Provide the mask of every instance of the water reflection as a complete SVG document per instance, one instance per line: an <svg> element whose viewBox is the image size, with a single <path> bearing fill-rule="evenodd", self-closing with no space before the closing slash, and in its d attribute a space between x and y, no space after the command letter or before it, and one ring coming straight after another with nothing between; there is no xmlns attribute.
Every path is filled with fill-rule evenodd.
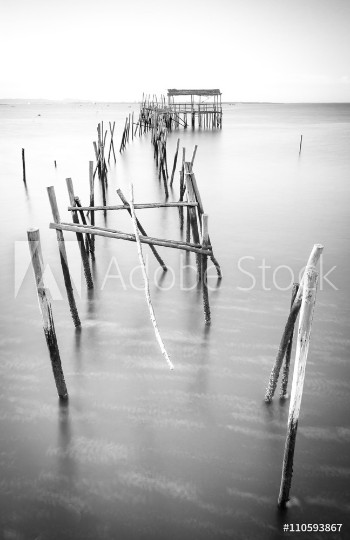
<svg viewBox="0 0 350 540"><path fill-rule="evenodd" d="M76 475L77 466L75 460L70 451L69 451L72 439L72 433L70 415L70 407L69 400L65 402L60 402L58 412L58 436L57 445L58 449L57 454L57 466L58 474L64 484L68 484L70 487L74 486Z"/></svg>

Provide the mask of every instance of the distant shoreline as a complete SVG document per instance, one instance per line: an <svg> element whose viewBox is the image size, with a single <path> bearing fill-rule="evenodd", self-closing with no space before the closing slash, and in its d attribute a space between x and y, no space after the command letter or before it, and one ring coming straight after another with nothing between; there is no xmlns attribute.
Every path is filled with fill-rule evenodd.
<svg viewBox="0 0 350 540"><path fill-rule="evenodd" d="M112 105L131 105L129 104L139 105L140 101L104 101L82 100L72 100L66 99L62 100L58 100L22 98L12 98L8 99L4 98L0 98L0 105L101 105L105 104ZM346 101L342 102L280 102L258 101L222 101L222 105L349 105L350 102Z"/></svg>

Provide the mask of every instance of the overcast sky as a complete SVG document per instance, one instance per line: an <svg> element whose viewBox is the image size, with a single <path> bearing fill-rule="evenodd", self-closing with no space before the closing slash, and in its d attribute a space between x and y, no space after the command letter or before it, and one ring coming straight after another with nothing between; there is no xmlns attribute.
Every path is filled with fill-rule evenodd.
<svg viewBox="0 0 350 540"><path fill-rule="evenodd" d="M0 98L18 98L79 99L113 101L139 100L143 91L160 94L168 88L221 88L224 101L322 101L350 101L350 0L157 0L0 0Z"/></svg>

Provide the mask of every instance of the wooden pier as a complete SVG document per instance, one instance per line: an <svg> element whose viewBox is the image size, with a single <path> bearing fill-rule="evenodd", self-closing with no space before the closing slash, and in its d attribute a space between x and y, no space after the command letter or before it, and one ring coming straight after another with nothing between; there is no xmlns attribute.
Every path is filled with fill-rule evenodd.
<svg viewBox="0 0 350 540"><path fill-rule="evenodd" d="M172 114L182 119L186 127L189 123L188 120L190 119L192 128L195 128L196 118L198 127L203 127L222 128L222 108L221 93L219 89L168 89L167 98L168 96L168 106Z"/></svg>
<svg viewBox="0 0 350 540"><path fill-rule="evenodd" d="M194 129L197 123L198 128L209 129L216 129L222 127L222 108L221 93L219 89L168 89L167 100L163 95L157 98L157 96L143 95L140 107L140 112L139 119L136 125L135 134L139 128L139 134L159 125L159 118L162 118L164 125L168 131L181 127L186 128L190 125ZM121 151L125 146L125 141L128 140L129 127L129 122L127 117L122 140Z"/></svg>

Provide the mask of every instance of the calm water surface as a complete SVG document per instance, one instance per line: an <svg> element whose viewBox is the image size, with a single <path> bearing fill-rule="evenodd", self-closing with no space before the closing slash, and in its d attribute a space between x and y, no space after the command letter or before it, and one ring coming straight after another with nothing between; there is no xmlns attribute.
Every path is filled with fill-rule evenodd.
<svg viewBox="0 0 350 540"><path fill-rule="evenodd" d="M164 201L164 192L157 176L149 134L130 142L124 155L118 153L125 116L138 106L125 104L1 104L1 258L0 469L0 537L9 540L209 539L214 538L252 539L305 538L303 533L283 533L283 523L343 523L343 533L313 533L312 538L349 538L350 479L349 252L350 105L225 105L222 131L180 130L169 135L168 151L170 167L179 136L189 158L198 143L195 170L209 224L212 245L224 271L221 285L210 270L212 325L205 328L200 291L194 286L194 258L162 247L158 249L171 270L163 277L146 246L151 292L160 330L176 370L170 372L160 354L148 316L135 244L97 237L94 291L88 295L82 279L82 294L75 294L82 323L81 333L75 332L66 302L55 233L47 227L52 218L45 187L54 184L62 221L70 221L65 178L70 175L83 204L88 204L88 160L94 159L93 146L98 121L116 121L117 162L109 171L108 202L118 204L116 190L119 186L128 197L130 181L134 183L136 202ZM315 242L325 246L305 382L295 458L291 508L281 515L276 506L279 487L289 401L264 405L265 388L288 311L293 273L296 280ZM40 317L32 273L27 261L26 229L40 227L44 259L48 266L57 336L70 397L68 405L58 404ZM177 209L139 210L138 215L149 235L181 239ZM97 216L97 223L132 232L129 215L116 212ZM78 251L73 234L65 233L73 275L80 276ZM21 148L26 148L27 188L22 184ZM179 178L177 170L171 200L178 200ZM299 157L299 135L304 134L302 151ZM97 201L102 201L98 184Z"/></svg>

